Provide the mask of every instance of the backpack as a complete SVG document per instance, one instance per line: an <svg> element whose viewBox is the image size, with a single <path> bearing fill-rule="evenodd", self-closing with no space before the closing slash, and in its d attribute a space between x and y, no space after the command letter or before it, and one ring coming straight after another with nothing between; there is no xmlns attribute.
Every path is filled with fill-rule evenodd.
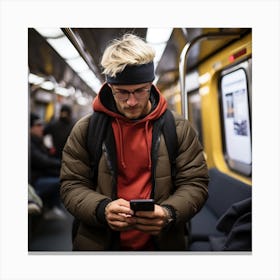
<svg viewBox="0 0 280 280"><path fill-rule="evenodd" d="M110 125L111 119L109 116L101 112L93 112L90 118L88 130L87 141L87 148L90 156L91 176L92 181L96 186L97 182L97 178L99 161L102 154L102 145L104 140L106 136L108 126ZM163 115L159 119L154 122L153 130L156 131L161 130L163 134L167 148L171 169L172 184L175 184L176 168L176 161L178 145L176 129L175 120L173 115L170 110L167 109ZM72 240L73 242L77 233L80 222L76 217L73 222L72 229ZM153 141L157 141L154 138Z"/></svg>

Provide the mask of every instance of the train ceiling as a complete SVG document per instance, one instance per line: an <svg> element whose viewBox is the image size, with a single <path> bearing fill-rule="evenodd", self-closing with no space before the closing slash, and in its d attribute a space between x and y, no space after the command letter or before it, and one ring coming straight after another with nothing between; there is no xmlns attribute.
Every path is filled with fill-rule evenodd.
<svg viewBox="0 0 280 280"><path fill-rule="evenodd" d="M232 37L216 40L203 40L204 34L211 34L232 33L241 35L247 33L249 29L243 28L211 28L174 28L168 41L165 49L156 69L156 73L158 77L157 85L162 89L178 81L179 75L179 67L180 55L185 45L189 42L196 40L198 41L192 48L189 54L186 67L190 71L199 63L216 51L235 39ZM70 85L92 95L97 93L85 83L81 78L49 44L45 37L41 36L35 29L29 27L28 34L28 58L29 72L44 77L51 77L58 82L63 81L66 87ZM147 28L62 28L63 33L70 39L75 39L88 57L92 69L101 83L105 80L101 72L100 61L102 54L107 44L114 38L119 37L127 32L131 32L145 38L147 33Z"/></svg>

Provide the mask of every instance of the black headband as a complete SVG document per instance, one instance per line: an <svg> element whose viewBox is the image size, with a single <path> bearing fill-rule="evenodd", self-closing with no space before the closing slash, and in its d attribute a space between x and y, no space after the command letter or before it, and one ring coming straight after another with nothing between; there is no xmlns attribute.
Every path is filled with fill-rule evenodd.
<svg viewBox="0 0 280 280"><path fill-rule="evenodd" d="M150 63L138 65L127 65L122 72L116 74L116 77L114 77L106 75L106 79L107 83L112 84L122 84L126 85L127 84L139 84L153 81L155 77L154 72L154 66L153 62L150 62Z"/></svg>

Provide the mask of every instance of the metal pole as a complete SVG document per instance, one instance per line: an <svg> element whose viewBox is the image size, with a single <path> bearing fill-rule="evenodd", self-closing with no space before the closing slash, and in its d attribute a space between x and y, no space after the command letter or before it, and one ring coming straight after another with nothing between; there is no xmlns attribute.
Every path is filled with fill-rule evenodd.
<svg viewBox="0 0 280 280"><path fill-rule="evenodd" d="M188 55L192 47L199 41L212 39L216 40L228 37L231 38L237 38L241 36L241 34L239 33L230 32L226 33L212 32L214 33L208 33L200 35L196 37L191 41L186 43L180 55L179 70L179 75L181 91L181 108L182 114L184 118L188 119L188 93L186 88L185 81L187 69L187 61Z"/></svg>

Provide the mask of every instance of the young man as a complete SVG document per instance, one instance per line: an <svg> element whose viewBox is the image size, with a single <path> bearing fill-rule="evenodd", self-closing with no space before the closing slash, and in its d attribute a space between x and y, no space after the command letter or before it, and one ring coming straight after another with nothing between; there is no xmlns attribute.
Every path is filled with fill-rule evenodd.
<svg viewBox="0 0 280 280"><path fill-rule="evenodd" d="M96 183L92 180L90 158L87 146L87 138L90 116L86 116L78 122L72 131L64 148L61 173L61 196L67 209L80 221L78 229L73 241L73 250L166 250L178 251L186 249L186 234L185 230L186 222L200 210L207 198L208 172L202 149L195 132L188 121L174 113L178 144L178 154L176 160L176 176L172 183L171 169L165 140L160 130L154 129L158 121L167 109L167 103L159 91L152 83L154 79L154 68L153 61L155 54L152 48L144 41L135 35L128 34L119 40L115 40L106 48L101 62L107 82L103 85L93 104L94 112L101 112L110 118L109 124L105 128L105 137L102 147L102 154L99 161L97 179ZM130 199L151 199L155 201L154 211L141 211L134 213L130 207Z"/></svg>

